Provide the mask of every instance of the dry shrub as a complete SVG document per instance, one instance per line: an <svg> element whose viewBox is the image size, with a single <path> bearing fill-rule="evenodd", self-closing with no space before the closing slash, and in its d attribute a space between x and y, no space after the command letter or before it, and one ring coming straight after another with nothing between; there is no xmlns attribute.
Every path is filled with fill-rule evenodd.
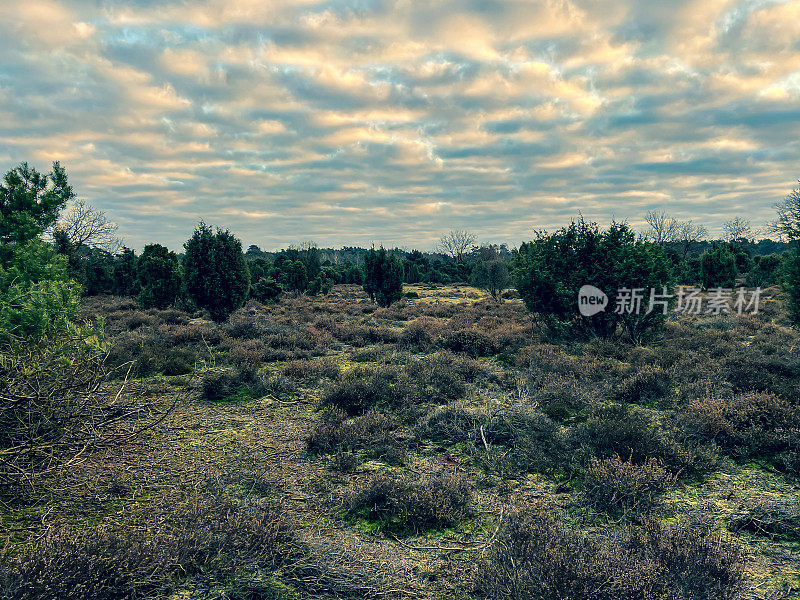
<svg viewBox="0 0 800 600"><path fill-rule="evenodd" d="M208 358L207 350L195 344L175 346L168 337L158 332L138 330L134 332L124 333L115 337L109 350L106 364L115 376L122 377L128 373L129 365L131 375L141 377L162 373L166 375L181 375L191 373Z"/></svg>
<svg viewBox="0 0 800 600"><path fill-rule="evenodd" d="M257 367L261 365L267 355L267 348L265 343L259 339L247 339L233 344L229 351L228 359L231 364L240 367Z"/></svg>
<svg viewBox="0 0 800 600"><path fill-rule="evenodd" d="M567 458L567 447L556 423L531 407L524 405L506 408L491 417L488 423L474 431L472 448L490 469L497 471L503 475L513 475L525 472L551 473L564 466Z"/></svg>
<svg viewBox="0 0 800 600"><path fill-rule="evenodd" d="M777 464L778 468L789 476L800 477L800 440L796 437L790 441L790 447L786 450L777 456Z"/></svg>
<svg viewBox="0 0 800 600"><path fill-rule="evenodd" d="M142 311L133 311L124 316L119 325L119 326L127 330L132 331L144 326L152 326L157 323L157 319L154 317Z"/></svg>
<svg viewBox="0 0 800 600"><path fill-rule="evenodd" d="M454 355L448 356L436 355L436 356L413 360L403 369L404 380L399 385L416 388L417 397L430 402L439 403L451 401L464 397L467 391L463 371L457 361L451 360Z"/></svg>
<svg viewBox="0 0 800 600"><path fill-rule="evenodd" d="M712 440L736 456L752 456L769 455L792 449L792 441L800 432L800 410L775 394L752 392L727 398L716 397L693 400L683 411L683 418L686 428L693 434Z"/></svg>
<svg viewBox="0 0 800 600"><path fill-rule="evenodd" d="M331 331L332 336L340 341L359 348L378 343L394 343L398 341L400 337L400 332L384 325L378 325L353 322L345 322L341 323L336 323Z"/></svg>
<svg viewBox="0 0 800 600"><path fill-rule="evenodd" d="M457 353L463 353L475 358L497 354L497 347L491 338L483 332L471 329L460 329L453 331L445 331L436 341L437 346L444 348Z"/></svg>
<svg viewBox="0 0 800 600"><path fill-rule="evenodd" d="M409 323L404 329L400 338L400 345L404 348L420 352L430 351L435 346L435 342L439 334L443 328L443 324L440 320L427 317L420 317Z"/></svg>
<svg viewBox="0 0 800 600"><path fill-rule="evenodd" d="M314 428L307 441L307 446L312 452L323 453L342 452L340 451L352 452L365 449L379 451L395 444L394 431L397 425L394 419L378 411L372 410L362 415L351 419L341 421L334 419L321 422Z"/></svg>
<svg viewBox="0 0 800 600"><path fill-rule="evenodd" d="M374 478L360 489L351 494L347 501L348 514L352 517L363 518L379 523L380 528L400 534L417 533L426 530L453 526L468 516L472 500L472 493L467 482L455 474L442 473L435 476L418 478L398 478L381 475Z"/></svg>
<svg viewBox="0 0 800 600"><path fill-rule="evenodd" d="M353 473L358 466L360 461L352 452L341 451L334 454L334 455L329 467L331 470L342 473Z"/></svg>
<svg viewBox="0 0 800 600"><path fill-rule="evenodd" d="M202 573L219 579L245 569L276 569L296 552L296 545L279 509L272 505L249 503L237 505L219 496L195 501L169 515L161 522L142 521L123 528L102 527L84 532L65 529L48 531L41 539L25 547L0 574L0 585L5 597L32 600L106 600L132 599L147 597L167 597L184 577Z"/></svg>
<svg viewBox="0 0 800 600"><path fill-rule="evenodd" d="M477 572L476 587L483 597L492 600L551 600L555 598L606 600L634 599L649 600L732 600L743 597L744 586L743 559L741 550L709 528L691 522L667 528L649 520L640 530L630 530L622 536L588 536L567 523L562 513L555 507L542 504L523 512L512 515Z"/></svg>
<svg viewBox="0 0 800 600"><path fill-rule="evenodd" d="M158 334L170 340L171 344L183 344L197 342L203 343L203 336L201 327L196 325L180 324L161 324L156 330Z"/></svg>
<svg viewBox="0 0 800 600"><path fill-rule="evenodd" d="M331 358L326 358L318 360L312 360L302 359L291 361L284 366L282 372L285 377L296 380L316 380L322 377L330 379L338 379L341 374L341 369L337 362Z"/></svg>
<svg viewBox="0 0 800 600"><path fill-rule="evenodd" d="M514 475L525 472L551 473L561 467L567 459L567 447L557 425L545 416L528 406L505 407L493 414L468 408L457 404L436 408L418 420L413 430L414 435L418 441L430 440L443 445L463 444L463 451L483 463L486 467L503 475Z"/></svg>
<svg viewBox="0 0 800 600"><path fill-rule="evenodd" d="M241 367L237 369L224 368L220 369L211 369L203 373L200 387L203 399L214 402L235 398L239 400L245 400L264 395L269 391L268 384L257 370L249 367Z"/></svg>
<svg viewBox="0 0 800 600"><path fill-rule="evenodd" d="M100 392L100 387L106 375L102 348L95 340L96 330L87 329L68 335L60 335L24 343L15 341L10 344L0 346L0 473L0 498L17 500L29 494L35 497L41 490L41 479L80 457L84 451L102 443L105 432L101 430L121 407L114 398Z"/></svg>
<svg viewBox="0 0 800 600"><path fill-rule="evenodd" d="M629 461L623 461L616 455L606 459L590 458L584 478L584 495L590 505L602 510L613 511L645 510L653 506L659 498L675 484L676 476L668 471L657 458L646 459L642 464L635 464Z"/></svg>
<svg viewBox="0 0 800 600"><path fill-rule="evenodd" d="M327 333L312 327L301 326L296 322L283 322L271 320L266 312L257 310L252 304L247 306L233 313L223 328L227 341L220 349L233 349L238 343L233 340L261 340L267 348L265 352L265 360L285 360L291 358L324 354L326 345L331 341Z"/></svg>
<svg viewBox="0 0 800 600"><path fill-rule="evenodd" d="M554 373L545 373L537 377L532 377L530 371L528 375L523 381L522 386L530 401L536 404L546 416L560 422L580 420L584 417L588 408L598 397L598 390L588 382L569 375L565 375Z"/></svg>
<svg viewBox="0 0 800 600"><path fill-rule="evenodd" d="M646 404L661 400L667 396L672 390L672 378L670 374L659 366L646 365L621 381L615 391L615 400L619 402Z"/></svg>
<svg viewBox="0 0 800 600"><path fill-rule="evenodd" d="M397 379L397 372L389 366L374 370L361 367L355 367L340 376L338 381L326 391L321 402L323 406L338 408L351 416L361 414L374 407L390 407L397 406L404 398L404 394L398 387L393 385Z"/></svg>
<svg viewBox="0 0 800 600"><path fill-rule="evenodd" d="M376 345L374 346L369 346L361 349L353 353L350 358L354 362L360 363L375 362L380 362L386 355L386 350L384 346L380 345Z"/></svg>
<svg viewBox="0 0 800 600"><path fill-rule="evenodd" d="M664 421L657 422L640 409L626 405L613 404L596 408L586 422L579 425L571 433L571 441L587 461L589 457L609 458L615 455L627 456L634 464L643 464L648 458L657 458L675 474L698 475L712 470L717 464L715 446L696 442L682 435L676 426Z"/></svg>
<svg viewBox="0 0 800 600"><path fill-rule="evenodd" d="M431 440L437 443L448 445L474 441L476 432L489 421L488 415L468 409L460 405L455 404L436 408L420 418L414 428L414 434L418 440Z"/></svg>
<svg viewBox="0 0 800 600"><path fill-rule="evenodd" d="M796 398L800 392L800 362L796 357L777 355L764 355L759 348L747 347L740 348L738 353L721 362L721 368L724 379L730 383L737 392L759 391L772 392L787 398Z"/></svg>

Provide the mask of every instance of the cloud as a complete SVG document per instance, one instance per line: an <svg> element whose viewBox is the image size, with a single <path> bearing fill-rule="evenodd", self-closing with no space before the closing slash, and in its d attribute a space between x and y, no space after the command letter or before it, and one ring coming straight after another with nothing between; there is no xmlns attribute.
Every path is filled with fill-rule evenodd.
<svg viewBox="0 0 800 600"><path fill-rule="evenodd" d="M449 228L473 229L482 240L518 244L536 228L560 226L578 213L607 223L612 217L638 223L645 212L656 207L715 229L737 211L758 225L772 218L772 207L796 182L800 151L800 27L798 3L769 0L695 0L678 2L542 0L438 0L423 4L400 0L203 0L199 2L132 0L98 4L95 0L29 0L25 10L0 5L0 168L4 171L25 159L46 170L53 159L64 162L77 193L119 222L129 244L138 248L154 240L178 249L199 219L235 230L245 242L272 248L311 238L324 245L380 243L428 248Z"/></svg>

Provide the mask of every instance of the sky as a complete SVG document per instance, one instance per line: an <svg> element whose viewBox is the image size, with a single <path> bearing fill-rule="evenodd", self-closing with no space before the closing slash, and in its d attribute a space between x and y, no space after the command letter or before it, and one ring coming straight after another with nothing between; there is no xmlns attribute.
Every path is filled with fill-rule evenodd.
<svg viewBox="0 0 800 600"><path fill-rule="evenodd" d="M56 159L65 166L76 194L115 220L128 247L156 241L178 250L201 218L269 251L310 240L323 247L374 244L431 250L448 229L469 229L483 242L518 244L538 229L555 229L579 215L606 225L613 218L640 228L647 210L663 210L680 219L692 219L717 233L724 221L740 214L759 227L774 217L773 205L791 191L800 176L800 3L768 0L604 1L219 0L180 1L0 0L0 172L26 161L43 171Z"/></svg>

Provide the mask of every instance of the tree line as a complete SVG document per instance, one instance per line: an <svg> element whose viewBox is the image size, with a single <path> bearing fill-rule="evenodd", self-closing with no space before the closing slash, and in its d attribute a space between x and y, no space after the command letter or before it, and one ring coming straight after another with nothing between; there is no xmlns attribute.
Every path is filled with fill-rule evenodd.
<svg viewBox="0 0 800 600"><path fill-rule="evenodd" d="M137 297L142 306L162 308L176 304L205 309L213 320L223 320L251 297L263 303L277 302L285 294L327 295L336 284L359 284L374 302L386 307L404 297L403 283L470 283L487 291L496 301L502 301L510 287L516 289L528 307L557 329L588 328L594 336L623 332L635 339L659 324L606 315L588 322L575 320L574 301L579 283L600 282L614 289L629 284L660 286L675 283L694 286L732 288L739 282L752 287L783 284L790 293L793 313L800 319L798 251L800 194L795 189L779 207L773 230L790 241L757 240L746 219L736 218L725 223L723 240L707 240L707 229L690 221L681 222L660 211L646 214L647 231L639 235L625 223L613 223L606 231L581 219L555 232L535 232L535 239L512 250L503 245L477 245L474 233L454 229L443 235L435 252L378 248L321 249L311 242L272 253L251 245L245 252L233 232L200 222L179 254L158 243L146 245L140 255L119 243L114 226L103 213L76 199L64 169L56 162L47 175L24 163L6 173L0 186L0 276L3 282L0 317L10 330L46 330L50 323L75 317L80 295L108 293Z"/></svg>

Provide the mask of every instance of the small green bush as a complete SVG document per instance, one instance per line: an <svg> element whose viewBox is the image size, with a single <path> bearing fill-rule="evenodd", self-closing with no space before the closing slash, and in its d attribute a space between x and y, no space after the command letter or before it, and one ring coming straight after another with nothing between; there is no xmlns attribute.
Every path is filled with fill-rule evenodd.
<svg viewBox="0 0 800 600"><path fill-rule="evenodd" d="M278 301L284 291L273 277L261 277L253 286L251 290L251 296L255 299L264 304L274 303Z"/></svg>
<svg viewBox="0 0 800 600"><path fill-rule="evenodd" d="M736 264L736 257L725 244L717 244L702 254L700 258L700 275L702 284L704 288L709 289L717 287L728 288L733 288L736 283L736 278L738 274L738 270Z"/></svg>

